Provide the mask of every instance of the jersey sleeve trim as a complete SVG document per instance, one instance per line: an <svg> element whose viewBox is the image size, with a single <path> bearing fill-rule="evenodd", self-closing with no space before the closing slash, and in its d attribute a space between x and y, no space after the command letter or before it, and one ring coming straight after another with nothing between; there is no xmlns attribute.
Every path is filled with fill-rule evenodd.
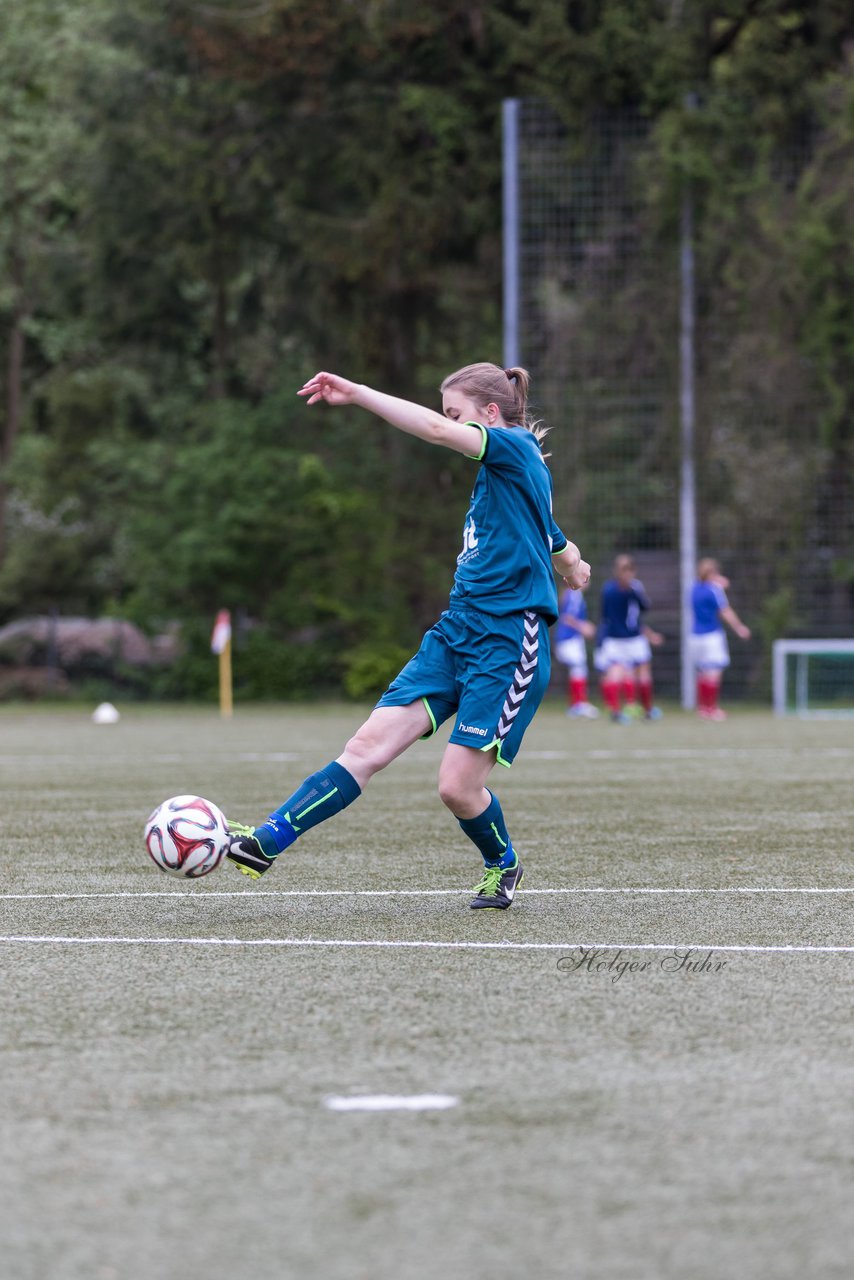
<svg viewBox="0 0 854 1280"><path fill-rule="evenodd" d="M473 460L482 461L486 453L488 441L488 435L486 427L482 424L468 420L464 425L476 427L482 432L482 444L479 453L472 455L465 455Z"/></svg>

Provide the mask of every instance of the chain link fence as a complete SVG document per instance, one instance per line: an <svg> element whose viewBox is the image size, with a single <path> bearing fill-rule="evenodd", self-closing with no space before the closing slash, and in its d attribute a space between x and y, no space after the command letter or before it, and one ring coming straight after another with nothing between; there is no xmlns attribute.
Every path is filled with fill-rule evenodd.
<svg viewBox="0 0 854 1280"><path fill-rule="evenodd" d="M618 552L632 553L653 605L649 620L667 639L655 656L656 686L674 697L680 690L680 255L679 228L663 210L650 125L640 114L624 111L596 116L581 136L572 136L545 101L523 98L516 107L517 331L515 355L532 373L536 409L549 426L558 523L579 543L596 572L587 603L595 619L598 593ZM710 200L694 216L695 299L696 513L698 555L718 558L731 581L730 601L754 632L751 642L732 642L727 696L769 697L771 641L783 635L854 636L854 526L850 453L822 435L826 397L799 341L795 274L781 269L780 241L799 217L802 182L818 157L818 138L805 134L757 175L746 152L743 198L733 198L724 217Z"/></svg>

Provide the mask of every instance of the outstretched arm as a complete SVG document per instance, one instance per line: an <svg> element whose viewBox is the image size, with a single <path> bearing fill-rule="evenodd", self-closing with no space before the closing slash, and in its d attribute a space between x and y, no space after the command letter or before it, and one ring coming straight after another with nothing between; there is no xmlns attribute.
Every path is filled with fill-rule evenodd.
<svg viewBox="0 0 854 1280"><path fill-rule="evenodd" d="M732 607L728 605L719 611L719 615L724 622L728 625L739 638L745 641L751 639L751 630L745 625L744 625Z"/></svg>
<svg viewBox="0 0 854 1280"><path fill-rule="evenodd" d="M309 405L322 401L332 406L353 405L369 411L405 433L464 454L470 457L478 457L483 447L483 434L477 427L453 422L436 412L412 402L398 398L327 372L317 372L297 393L306 398Z"/></svg>
<svg viewBox="0 0 854 1280"><path fill-rule="evenodd" d="M596 633L596 628L594 624L587 620L580 619L570 614L566 613L560 615L560 620L582 636L587 639L593 639Z"/></svg>

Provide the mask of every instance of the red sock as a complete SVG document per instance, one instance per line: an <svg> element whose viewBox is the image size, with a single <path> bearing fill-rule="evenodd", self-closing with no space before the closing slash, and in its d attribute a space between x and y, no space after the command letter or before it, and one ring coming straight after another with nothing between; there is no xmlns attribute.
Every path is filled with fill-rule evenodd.
<svg viewBox="0 0 854 1280"><path fill-rule="evenodd" d="M626 679L623 683L623 693L625 702L628 706L634 703L636 696L635 680Z"/></svg>
<svg viewBox="0 0 854 1280"><path fill-rule="evenodd" d="M648 712L652 709L653 701L653 689L652 680L647 681L638 681L638 688L640 700L645 711Z"/></svg>
<svg viewBox="0 0 854 1280"><path fill-rule="evenodd" d="M604 700L609 710L614 714L618 714L620 710L619 689L619 683L615 681L603 681L601 687Z"/></svg>
<svg viewBox="0 0 854 1280"><path fill-rule="evenodd" d="M706 677L701 676L698 682L698 689L701 709L711 711L716 709L718 701L719 686L717 682Z"/></svg>
<svg viewBox="0 0 854 1280"><path fill-rule="evenodd" d="M575 705L579 703L586 703L588 699L587 694L587 680L582 677L572 677L569 682L570 698L571 705Z"/></svg>

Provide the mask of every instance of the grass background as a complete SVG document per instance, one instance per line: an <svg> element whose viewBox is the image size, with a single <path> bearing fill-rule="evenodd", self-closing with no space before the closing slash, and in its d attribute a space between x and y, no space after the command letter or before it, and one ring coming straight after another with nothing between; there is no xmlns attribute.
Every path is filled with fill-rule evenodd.
<svg viewBox="0 0 854 1280"><path fill-rule="evenodd" d="M260 820L305 774L335 755L362 715L357 707L240 709L228 724L210 710L131 708L117 726L92 726L88 709L0 710L2 921L0 943L3 1162L0 1166L1 1272L8 1280L289 1277L311 1280L474 1280L524 1276L648 1280L849 1276L852 1166L852 953L714 951L719 971L665 973L659 953L631 946L846 946L851 940L854 733L850 722L776 722L763 712L742 712L718 726L672 712L655 725L568 722L555 703L540 711L514 769L493 775L527 872L513 911L483 915L467 909L479 862L434 794L442 741L420 744L374 781L365 799L307 836L256 886L228 867L193 885L160 875L144 854L140 830L149 811L167 795L197 790L243 821ZM460 1105L438 1113L339 1114L323 1106L330 1093L453 1093ZM269 945L281 940L551 943L554 951ZM624 945L623 959L648 966L623 975L557 966L588 944ZM236 939L234 946L46 941L55 938ZM755 887L844 889L843 893L750 893ZM357 891L427 889L451 893L358 897ZM643 889L736 890L740 892L642 893Z"/></svg>

